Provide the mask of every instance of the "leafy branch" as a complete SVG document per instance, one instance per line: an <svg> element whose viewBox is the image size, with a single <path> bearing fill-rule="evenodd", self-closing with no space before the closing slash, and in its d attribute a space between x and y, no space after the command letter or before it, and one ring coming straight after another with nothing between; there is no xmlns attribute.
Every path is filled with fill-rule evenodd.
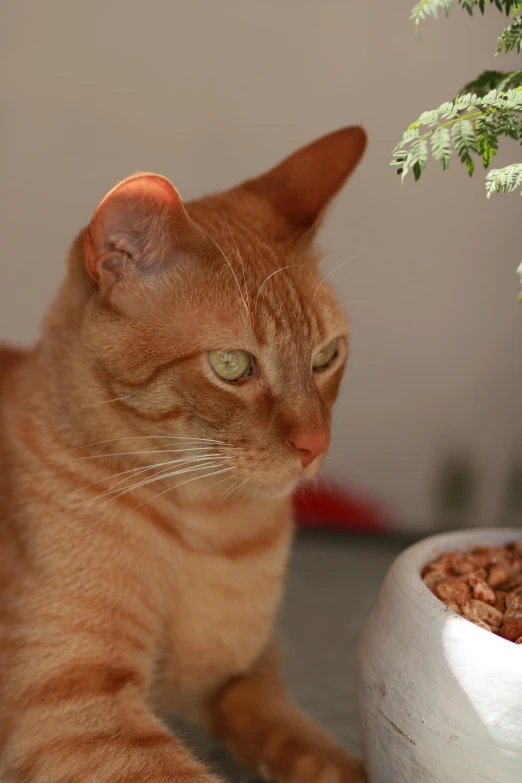
<svg viewBox="0 0 522 783"><path fill-rule="evenodd" d="M475 157L481 158L484 168L489 167L498 150L499 137L506 137L522 143L522 69L509 72L487 70L465 86L463 92L452 101L442 104L438 109L423 112L419 119L410 125L403 135L403 139L395 148L391 165L396 167L402 181L411 170L415 180L419 179L431 154L444 170L448 169L452 155L456 153L471 177L475 169ZM455 2L472 15L477 8L483 15L488 4L514 19L502 32L497 41L497 55L515 50L519 53L522 46L522 16L517 15L522 7L522 0L420 0L410 13L417 27L422 20L430 16L436 18L441 10L448 15ZM488 197L494 192L511 192L520 186L519 172L522 164L516 163L503 169L490 172L486 180L486 192Z"/></svg>
<svg viewBox="0 0 522 783"><path fill-rule="evenodd" d="M502 12L513 17L517 14L522 6L522 2L518 0L458 0L458 4L472 15L477 7L483 15L487 5L492 5ZM515 49L519 54L522 46L522 17L518 17L498 36L496 55L507 53ZM414 20L418 30L421 21L430 16L437 19L439 10L443 10L447 17L455 0L420 0L412 10L410 18Z"/></svg>
<svg viewBox="0 0 522 783"><path fill-rule="evenodd" d="M454 150L465 165L469 174L473 174L475 166L472 155L480 156L486 169L498 149L498 138L504 136L522 142L522 86L503 92L493 89L483 96L471 93L459 96L452 102L443 104L436 110L424 112L417 121L410 125L394 152L394 159L391 165L395 166L403 181L411 169L415 180L419 179L428 159L428 138L430 142L433 158L441 164L443 170L447 170Z"/></svg>
<svg viewBox="0 0 522 783"><path fill-rule="evenodd" d="M507 16L511 15L514 16L519 11L522 4L519 0L458 0L458 4L471 15L477 7L483 15L487 6L490 5L495 7ZM415 20L417 28L421 21L430 16L437 18L439 10L443 10L447 17L455 0L420 0L412 10L410 18Z"/></svg>
<svg viewBox="0 0 522 783"><path fill-rule="evenodd" d="M522 69L509 72L488 70L466 85L461 93L453 101L444 103L435 110L423 112L417 121L411 124L394 150L391 165L395 166L402 182L411 170L415 181L419 179L427 163L431 149L432 157L439 162L444 171L448 170L452 156L455 152L471 177L475 168L474 158L480 158L484 167L488 169L497 152L499 137L507 137L522 144ZM513 20L497 38L496 56L512 52L520 53L522 46L522 0L419 0L411 12L417 31L421 21L429 17L437 18L440 10L448 16L453 5L458 4L471 15L477 10L484 14L487 6L492 6ZM514 163L503 168L490 170L485 181L487 198L498 192L511 193L522 186L522 163ZM517 270L522 286L522 262Z"/></svg>
<svg viewBox="0 0 522 783"><path fill-rule="evenodd" d="M513 23L507 27L505 29L498 38L496 55L500 54L504 54L514 50L520 53L522 42L522 17L517 17ZM520 7L520 4L518 4L517 11Z"/></svg>

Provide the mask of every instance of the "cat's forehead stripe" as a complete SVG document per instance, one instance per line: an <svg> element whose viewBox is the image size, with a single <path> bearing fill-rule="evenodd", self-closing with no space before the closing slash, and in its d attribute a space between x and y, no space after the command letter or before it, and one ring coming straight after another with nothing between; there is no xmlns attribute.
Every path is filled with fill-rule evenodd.
<svg viewBox="0 0 522 783"><path fill-rule="evenodd" d="M316 329L305 295L300 292L299 287L294 280L288 278L284 281L279 281L277 296L267 293L259 297L257 304L259 317L254 319L256 338L258 333L262 332L263 336L262 344L282 333L292 335L295 340L297 330L309 340Z"/></svg>

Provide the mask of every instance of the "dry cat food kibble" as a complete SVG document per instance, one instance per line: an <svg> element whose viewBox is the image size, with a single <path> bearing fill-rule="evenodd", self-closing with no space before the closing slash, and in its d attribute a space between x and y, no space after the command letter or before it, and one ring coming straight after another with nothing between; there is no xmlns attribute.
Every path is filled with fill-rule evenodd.
<svg viewBox="0 0 522 783"><path fill-rule="evenodd" d="M456 550L445 553L425 566L421 574L424 582L435 596L451 609L485 630L501 636L522 646L522 540L499 547L478 546L469 553Z"/></svg>

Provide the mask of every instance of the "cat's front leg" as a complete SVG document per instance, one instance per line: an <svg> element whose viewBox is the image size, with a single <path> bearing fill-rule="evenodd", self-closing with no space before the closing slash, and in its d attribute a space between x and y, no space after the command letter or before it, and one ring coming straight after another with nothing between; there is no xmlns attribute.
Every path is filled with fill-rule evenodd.
<svg viewBox="0 0 522 783"><path fill-rule="evenodd" d="M367 779L361 762L337 745L317 726L300 712L292 702L285 689L281 679L275 648L272 644L251 671L230 681L208 702L206 713L211 729L231 750L241 762L264 778L282 783L366 783Z"/></svg>
<svg viewBox="0 0 522 783"><path fill-rule="evenodd" d="M0 779L15 783L140 783L220 783L217 779L192 757L179 740L168 732L147 708L144 702L123 686L124 672L119 673L113 664L98 662L92 675L79 667L75 676L74 669L58 667L53 674L54 694L45 681L35 683L32 700L24 708L24 714L17 715L6 736L0 737ZM94 678L98 683L104 680L106 693L87 693ZM67 695L59 686L60 677L71 684L76 675L75 689Z"/></svg>
<svg viewBox="0 0 522 783"><path fill-rule="evenodd" d="M138 636L122 625L118 628L100 620L100 613L84 612L78 621L78 607L67 603L62 590L62 596L42 595L39 619L33 614L30 624L0 626L0 780L14 783L218 783L149 709L147 695L151 664L144 627Z"/></svg>

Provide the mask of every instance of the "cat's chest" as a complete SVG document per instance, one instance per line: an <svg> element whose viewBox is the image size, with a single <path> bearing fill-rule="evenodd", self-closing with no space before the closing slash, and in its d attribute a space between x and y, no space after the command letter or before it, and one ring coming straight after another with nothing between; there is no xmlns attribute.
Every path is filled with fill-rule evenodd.
<svg viewBox="0 0 522 783"><path fill-rule="evenodd" d="M230 676L247 670L260 653L270 636L282 592L290 539L289 531L282 531L271 543L256 550L225 556L219 556L189 551L178 551L169 576L170 587L167 600L166 654L162 668L173 686L172 699L181 707L192 702Z"/></svg>

